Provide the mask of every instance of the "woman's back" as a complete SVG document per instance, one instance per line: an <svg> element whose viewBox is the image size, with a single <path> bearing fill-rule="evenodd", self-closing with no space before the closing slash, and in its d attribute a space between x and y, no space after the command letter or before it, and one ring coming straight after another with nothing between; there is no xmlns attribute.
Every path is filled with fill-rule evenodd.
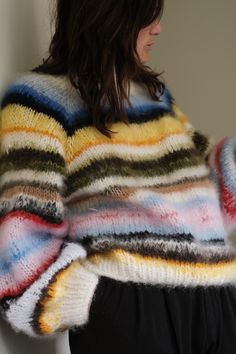
<svg viewBox="0 0 236 354"><path fill-rule="evenodd" d="M232 302L235 298L236 264L236 253L233 241L236 226L235 157L235 138L224 138L217 144L193 127L178 105L168 87L160 82L155 73L150 72L140 63L129 65L105 72L98 66L97 79L93 82L94 72L88 72L78 80L83 68L82 61L77 67L72 59L69 73L63 73L59 57L42 68L23 73L7 88L1 104L0 245L0 294L2 314L16 331L22 331L31 336L41 337L54 336L59 331L70 330L70 344L72 352L113 353L147 352L174 353L208 353L215 348L229 354L234 345L235 322L232 314ZM151 22L150 27L145 27L138 42L147 56L146 35L157 33L157 25ZM68 60L75 57L72 49ZM73 67L79 70L74 76ZM91 63L87 55L88 68ZM117 337L120 341L114 346ZM202 341L196 338L200 334Z"/></svg>

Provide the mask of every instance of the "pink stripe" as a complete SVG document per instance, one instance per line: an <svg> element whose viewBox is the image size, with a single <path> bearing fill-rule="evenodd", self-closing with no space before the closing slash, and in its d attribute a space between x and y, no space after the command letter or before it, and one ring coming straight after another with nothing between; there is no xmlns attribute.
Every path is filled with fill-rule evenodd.
<svg viewBox="0 0 236 354"><path fill-rule="evenodd" d="M28 257L24 259L22 263L13 264L11 269L11 273L1 276L0 281L0 286L1 292L0 297L11 295L16 296L33 283L38 277L42 273L55 261L59 254L60 248L63 240L53 239L52 240L50 247L34 251Z"/></svg>
<svg viewBox="0 0 236 354"><path fill-rule="evenodd" d="M58 226L53 227L53 224L43 224L32 221L34 220L19 218L20 217L16 217L9 219L5 219L0 226L0 236L1 234L0 242L0 246L1 250L7 247L9 242L9 238L17 240L22 239L27 237L31 237L31 234L37 234L40 238L40 233L50 233L57 238L61 238L65 237L68 233L68 222L63 223Z"/></svg>
<svg viewBox="0 0 236 354"><path fill-rule="evenodd" d="M91 212L91 215L87 215L83 217L79 216L71 219L70 221L71 227L70 231L72 237L94 228L104 228L104 223L106 223L106 227L111 226L111 230L116 226L117 229L118 224L144 224L156 226L161 225L163 227L175 226L179 228L183 226L193 230L206 231L207 228L219 229L223 229L223 222L220 210L211 207L199 209L197 207L188 211L181 213L175 210L168 209L165 205L165 213L160 212L160 207L149 209L139 209L133 210L129 209L125 210L124 209L108 210L101 212Z"/></svg>

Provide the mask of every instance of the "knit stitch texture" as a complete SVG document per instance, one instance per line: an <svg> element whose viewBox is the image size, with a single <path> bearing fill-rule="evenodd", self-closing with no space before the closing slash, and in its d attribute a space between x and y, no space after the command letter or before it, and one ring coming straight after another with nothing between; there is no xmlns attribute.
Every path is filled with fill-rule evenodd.
<svg viewBox="0 0 236 354"><path fill-rule="evenodd" d="M134 111L125 103L125 108L128 114L129 124L122 123L116 115L111 128L114 133L111 139L103 135L93 127L91 117L77 90L71 85L67 77L26 72L19 75L8 87L1 102L0 135L1 140L0 159L0 301L1 313L17 332L21 331L33 337L48 337L66 329L85 325L89 319L89 310L98 281L101 275L126 282L130 281L171 287L222 286L236 283L236 138L227 136L217 143L193 127L189 120L177 104L169 88L165 89L161 102L153 101L144 87L132 81L130 95Z"/></svg>

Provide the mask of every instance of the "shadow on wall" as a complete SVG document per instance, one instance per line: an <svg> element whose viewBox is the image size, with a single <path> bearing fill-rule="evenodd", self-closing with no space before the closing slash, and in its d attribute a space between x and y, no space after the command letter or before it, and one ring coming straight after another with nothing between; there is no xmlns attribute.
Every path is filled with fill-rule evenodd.
<svg viewBox="0 0 236 354"><path fill-rule="evenodd" d="M15 76L18 73L32 68L38 64L41 53L40 52L40 38L42 38L42 33L38 33L42 30L37 25L42 19L33 0L0 0L1 2L0 24L1 32L1 41L2 49L0 61L0 92L1 94L8 84ZM44 8L46 9L45 5L42 4Z"/></svg>
<svg viewBox="0 0 236 354"><path fill-rule="evenodd" d="M8 84L14 78L17 73L30 69L37 65L40 57L39 35L43 35L37 29L36 25L38 17L37 9L33 0L4 0L1 3L1 23L0 23L2 34L1 39L3 48L1 55L0 75L1 85L0 89L1 95ZM40 354L44 353L51 354L56 354L56 341L53 339L35 339L23 334L16 334L10 326L4 320L0 319L0 354Z"/></svg>
<svg viewBox="0 0 236 354"><path fill-rule="evenodd" d="M33 354L31 353L38 354L46 353L49 354L56 354L56 341L51 339L37 339L29 337L27 335L15 333L10 326L1 319L0 322L0 331L1 335L0 342L0 353L3 354Z"/></svg>

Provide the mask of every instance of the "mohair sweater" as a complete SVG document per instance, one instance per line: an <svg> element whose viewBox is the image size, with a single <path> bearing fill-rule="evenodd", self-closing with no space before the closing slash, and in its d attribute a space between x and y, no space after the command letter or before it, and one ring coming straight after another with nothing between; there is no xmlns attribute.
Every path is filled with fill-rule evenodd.
<svg viewBox="0 0 236 354"><path fill-rule="evenodd" d="M236 283L236 247L234 243L236 224L236 138L227 136L217 143L194 128L177 104L169 88L165 89L161 102L153 101L144 87L132 81L130 96L134 111L125 103L129 124L122 123L117 116L110 130L117 132L109 139L93 127L91 117L77 90L71 85L67 77L33 73L29 71L21 74L6 89L1 104L0 133L1 137L0 172L0 297L1 313L14 329L35 337L53 337L57 332L84 326L89 320L89 310L100 275L126 282L130 281L167 287L225 286Z"/></svg>

